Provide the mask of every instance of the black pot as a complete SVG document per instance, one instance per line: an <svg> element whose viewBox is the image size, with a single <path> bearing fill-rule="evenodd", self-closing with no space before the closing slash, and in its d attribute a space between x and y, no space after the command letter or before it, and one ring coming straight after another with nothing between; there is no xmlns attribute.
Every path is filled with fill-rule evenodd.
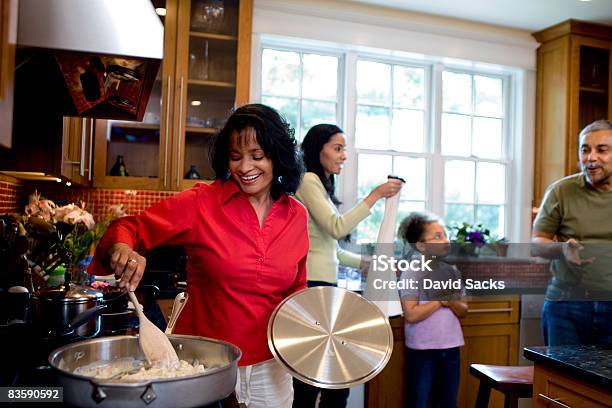
<svg viewBox="0 0 612 408"><path fill-rule="evenodd" d="M31 310L30 317L33 328L41 337L46 338L64 337L69 338L86 338L96 336L100 330L100 312L104 309L102 293L91 288L70 283L66 286L44 288L36 292L31 299Z"/></svg>

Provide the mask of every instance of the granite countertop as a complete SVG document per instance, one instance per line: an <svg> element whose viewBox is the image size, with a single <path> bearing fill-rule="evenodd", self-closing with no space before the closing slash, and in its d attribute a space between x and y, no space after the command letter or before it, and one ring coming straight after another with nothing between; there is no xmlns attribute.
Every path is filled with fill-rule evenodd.
<svg viewBox="0 0 612 408"><path fill-rule="evenodd" d="M543 365L557 370L562 373L584 381L588 383L608 390L612 389L612 347L608 346L584 345L575 345L573 346L529 347L524 349L524 356L528 359Z"/></svg>

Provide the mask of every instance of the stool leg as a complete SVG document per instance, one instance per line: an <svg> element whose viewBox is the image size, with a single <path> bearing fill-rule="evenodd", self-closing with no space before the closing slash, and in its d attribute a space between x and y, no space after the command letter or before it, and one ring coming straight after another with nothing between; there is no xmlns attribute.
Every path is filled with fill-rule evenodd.
<svg viewBox="0 0 612 408"><path fill-rule="evenodd" d="M488 406L491 391L491 387L483 382L481 381L479 386L475 408L487 408Z"/></svg>
<svg viewBox="0 0 612 408"><path fill-rule="evenodd" d="M505 394L504 403L504 408L518 408L518 396L515 394L507 393L509 394Z"/></svg>

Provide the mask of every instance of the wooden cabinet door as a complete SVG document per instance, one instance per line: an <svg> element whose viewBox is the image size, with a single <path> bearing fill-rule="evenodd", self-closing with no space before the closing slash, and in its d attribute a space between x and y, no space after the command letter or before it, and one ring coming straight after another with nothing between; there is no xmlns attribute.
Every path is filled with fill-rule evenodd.
<svg viewBox="0 0 612 408"><path fill-rule="evenodd" d="M66 178L75 183L85 186L91 185L93 169L93 143L94 119L82 118L64 117L62 141L61 175Z"/></svg>
<svg viewBox="0 0 612 408"><path fill-rule="evenodd" d="M150 95L142 122L129 121L97 120L95 127L95 141L94 186L104 188L140 189L149 190L171 190L171 147L174 130L173 126L175 71L176 30L178 7L177 0L153 0L152 2L156 8L165 10L165 15L159 15L164 27L164 56ZM128 177L111 175L111 170L119 155L123 157L128 173Z"/></svg>
<svg viewBox="0 0 612 408"><path fill-rule="evenodd" d="M609 86L612 81L612 27L598 24L592 24L575 20L570 20L533 34L542 44L537 51L536 119L535 146L534 193L533 206L539 206L546 188L553 182L563 177L579 171L578 142L578 134L588 124L599 119L608 119L612 117L612 93Z"/></svg>
<svg viewBox="0 0 612 408"><path fill-rule="evenodd" d="M519 297L515 295L468 298L468 315L461 320L465 341L465 345L461 349L460 383L458 397L458 407L470 408L474 406L479 383L469 372L469 366L474 363L504 365L516 365L518 360L519 326ZM490 407L503 407L503 399L500 393L493 391L491 398Z"/></svg>
<svg viewBox="0 0 612 408"><path fill-rule="evenodd" d="M490 324L486 325L463 326L465 346L461 348L461 361L460 382L458 400L458 407L472 408L475 404L479 381L469 373L469 365L475 363L502 365L517 365L518 355L518 338L519 328L518 324ZM503 407L503 395L493 389L489 407Z"/></svg>
<svg viewBox="0 0 612 408"><path fill-rule="evenodd" d="M179 0L178 26L176 55L175 110L173 126L176 131L172 152L172 188L180 190L191 187L197 181L188 178L194 171L198 173L200 180L213 180L215 176L210 163L209 156L212 139L224 123L225 119L233 107L248 101L252 8L252 0L229 0L214 2L202 0Z"/></svg>
<svg viewBox="0 0 612 408"><path fill-rule="evenodd" d="M572 378L560 372L541 365L536 363L534 371L533 407L542 408L563 408L567 407L578 408L608 408L612 407L612 392L599 388L595 387L576 378Z"/></svg>
<svg viewBox="0 0 612 408"><path fill-rule="evenodd" d="M10 148L12 139L13 98L14 76L15 53L17 32L17 0L0 0L0 147Z"/></svg>
<svg viewBox="0 0 612 408"><path fill-rule="evenodd" d="M609 119L612 112L611 105L611 96L609 80L612 42L576 35L571 37L571 65L569 119L569 133L567 141L567 157L565 171L566 176L580 171L579 161L578 134L588 124L600 119Z"/></svg>
<svg viewBox="0 0 612 408"><path fill-rule="evenodd" d="M405 406L406 393L405 376L405 344L403 316L398 316L390 318L394 338L392 355L386 367L375 377L365 384L365 397L364 406L367 408L401 408Z"/></svg>

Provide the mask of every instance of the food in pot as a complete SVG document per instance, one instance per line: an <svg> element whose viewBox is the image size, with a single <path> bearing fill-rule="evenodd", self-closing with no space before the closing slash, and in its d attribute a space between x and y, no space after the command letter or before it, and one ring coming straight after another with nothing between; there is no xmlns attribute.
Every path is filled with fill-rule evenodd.
<svg viewBox="0 0 612 408"><path fill-rule="evenodd" d="M97 361L88 365L76 368L73 373L97 379L108 379L126 382L153 379L164 379L181 377L203 373L212 369L196 361L192 364L184 360L180 360L180 366L175 368L159 367L154 366L150 367L145 366L145 362L130 357L112 361Z"/></svg>

